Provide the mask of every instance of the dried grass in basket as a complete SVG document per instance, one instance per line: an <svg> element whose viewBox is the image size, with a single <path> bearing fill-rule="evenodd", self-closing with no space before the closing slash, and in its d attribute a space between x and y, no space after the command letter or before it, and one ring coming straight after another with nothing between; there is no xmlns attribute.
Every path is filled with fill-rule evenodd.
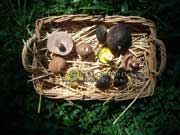
<svg viewBox="0 0 180 135"><path fill-rule="evenodd" d="M24 47L22 53L22 62L25 69L32 74L32 81L35 89L39 94L54 99L77 100L103 100L112 99L117 101L119 100L136 99L140 97L145 97L150 96L153 94L156 83L156 78L163 70L165 66L166 62L166 51L163 42L156 38L156 31L154 23L151 21L140 17L130 16L109 16L103 17L99 16L77 15L65 15L61 16L53 16L40 19L36 20L36 27L35 32L30 39L24 42ZM95 87L93 82L79 84L77 88L74 88L68 85L64 80L64 76L52 74L47 68L47 66L52 57L52 53L48 52L46 45L47 39L49 34L56 30L62 31L66 31L72 34L74 45L78 45L82 43L90 43L96 54L100 47L96 38L95 32L97 25L102 24L106 25L108 28L117 23L123 23L127 25L131 28L132 32L132 46L128 52L132 54L142 61L143 67L140 71L148 79L144 81L139 80L135 79L129 77L127 87L120 89L115 88L111 87L111 88L105 91L100 90ZM71 52L71 54L65 57L68 63L68 67L76 67L82 70L83 73L89 70L99 69L101 71L110 73L116 71L117 67L113 68L109 65L100 63L97 61L91 62L83 60L75 54ZM156 49L159 48L160 56L160 65L157 69ZM115 60L121 61L121 56ZM30 60L30 56L33 56L33 61Z"/></svg>

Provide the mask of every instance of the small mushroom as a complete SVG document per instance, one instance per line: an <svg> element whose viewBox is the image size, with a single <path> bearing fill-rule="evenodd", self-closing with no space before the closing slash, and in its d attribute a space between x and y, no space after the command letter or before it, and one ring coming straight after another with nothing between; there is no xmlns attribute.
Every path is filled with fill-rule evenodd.
<svg viewBox="0 0 180 135"><path fill-rule="evenodd" d="M132 39L131 34L126 25L122 24L117 24L115 25L110 28L108 34L107 32L107 37L106 42L109 48L112 52L114 55L118 57L120 54L124 54L130 47L132 43Z"/></svg>
<svg viewBox="0 0 180 135"><path fill-rule="evenodd" d="M120 67L116 73L115 72L114 79L114 87L120 87L125 86L128 81L127 75L125 74L127 74L125 70L121 68Z"/></svg>
<svg viewBox="0 0 180 135"><path fill-rule="evenodd" d="M47 41L47 47L50 52L63 56L67 55L72 51L73 47L73 42L72 38L68 33L60 31L60 32L55 31L51 33Z"/></svg>
<svg viewBox="0 0 180 135"><path fill-rule="evenodd" d="M61 57L54 57L50 62L48 66L49 70L54 73L57 74L61 72L62 72L62 70L66 67L66 63L65 59L64 59Z"/></svg>
<svg viewBox="0 0 180 135"><path fill-rule="evenodd" d="M77 54L82 55L80 56L85 56L89 55L93 53L93 49L91 45L88 43L84 43L86 44L81 44L77 46L76 45L76 50Z"/></svg>
<svg viewBox="0 0 180 135"><path fill-rule="evenodd" d="M107 63L113 62L112 61L114 57L114 56L110 50L108 49L110 48L104 47L99 51L98 55L99 61L106 64Z"/></svg>
<svg viewBox="0 0 180 135"><path fill-rule="evenodd" d="M103 25L99 25L96 29L96 36L99 42L101 43L105 43L106 39L107 31L106 27Z"/></svg>
<svg viewBox="0 0 180 135"><path fill-rule="evenodd" d="M96 83L96 87L101 90L105 90L109 88L111 85L112 79L109 75L105 74L106 75L102 75L99 79L97 79Z"/></svg>
<svg viewBox="0 0 180 135"><path fill-rule="evenodd" d="M65 76L66 80L72 82L76 82L83 81L84 77L83 74L80 69L79 69L75 67L72 67L68 69Z"/></svg>
<svg viewBox="0 0 180 135"><path fill-rule="evenodd" d="M128 71L132 71L140 69L139 68L139 64L136 57L131 54L130 54L126 56L125 57L123 61L124 66L123 64L124 68Z"/></svg>

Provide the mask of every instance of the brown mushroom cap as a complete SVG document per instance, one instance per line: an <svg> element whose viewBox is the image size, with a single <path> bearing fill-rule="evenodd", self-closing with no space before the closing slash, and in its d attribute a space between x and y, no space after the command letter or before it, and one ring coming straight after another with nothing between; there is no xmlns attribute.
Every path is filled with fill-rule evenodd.
<svg viewBox="0 0 180 135"><path fill-rule="evenodd" d="M72 51L73 47L73 42L72 38L68 33L64 32L60 32L54 31L56 32L52 32L49 37L47 41L47 47L49 51L59 55L64 56L68 54Z"/></svg>
<svg viewBox="0 0 180 135"><path fill-rule="evenodd" d="M105 43L106 39L107 31L106 27L103 25L99 25L96 29L96 34L97 40L101 43Z"/></svg>
<svg viewBox="0 0 180 135"><path fill-rule="evenodd" d="M123 54L128 50L132 43L132 39L131 34L127 27L125 26L127 25L121 24L117 24L115 25L110 28L108 34L107 32L107 37L106 42L109 48L115 56L120 56L118 55Z"/></svg>
<svg viewBox="0 0 180 135"><path fill-rule="evenodd" d="M66 67L66 63L65 59L64 59L61 57L54 57L50 62L48 66L49 70L54 73L57 74L61 72L63 68L64 69Z"/></svg>
<svg viewBox="0 0 180 135"><path fill-rule="evenodd" d="M106 90L107 89L111 86L112 80L111 76L110 76L106 74L104 75L102 75L98 80L97 78L96 85L95 85L98 89L102 90Z"/></svg>
<svg viewBox="0 0 180 135"><path fill-rule="evenodd" d="M83 44L81 44L77 46L76 45L76 50L77 54L82 55L80 56L85 56L89 55L93 53L93 49L91 45L87 43Z"/></svg>
<svg viewBox="0 0 180 135"><path fill-rule="evenodd" d="M129 71L137 70L139 68L139 64L136 57L131 54L130 54L126 56L125 55L124 62L124 68Z"/></svg>

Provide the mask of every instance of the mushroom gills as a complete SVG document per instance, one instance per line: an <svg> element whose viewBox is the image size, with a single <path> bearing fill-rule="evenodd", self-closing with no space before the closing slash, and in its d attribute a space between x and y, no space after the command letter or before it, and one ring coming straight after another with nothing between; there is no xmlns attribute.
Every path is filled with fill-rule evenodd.
<svg viewBox="0 0 180 135"><path fill-rule="evenodd" d="M136 71L140 68L139 64L140 64L137 59L136 57L131 54L126 55L123 59L123 67L124 67L126 71Z"/></svg>

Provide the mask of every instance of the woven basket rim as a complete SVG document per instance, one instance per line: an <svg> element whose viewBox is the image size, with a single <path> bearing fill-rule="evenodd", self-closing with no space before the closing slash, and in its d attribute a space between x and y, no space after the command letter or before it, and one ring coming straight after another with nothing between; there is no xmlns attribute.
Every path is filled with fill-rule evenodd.
<svg viewBox="0 0 180 135"><path fill-rule="evenodd" d="M157 75L161 73L164 68L166 61L166 55L164 47L162 41L158 40L156 37L156 30L154 22L150 20L141 17L135 16L116 16L118 15L112 16L108 16L104 17L104 20L101 20L102 16L97 15L93 16L85 15L86 14L82 14L78 15L69 15L53 16L41 18L36 21L36 30L34 35L31 39L24 43L26 45L24 45L26 49L25 53L23 53L22 58L26 58L26 59L28 58L24 56L26 55L28 48L26 47L33 43L35 43L42 38L39 36L41 35L40 33L42 26L49 24L58 23L60 23L64 21L78 22L85 21L98 22L109 23L109 22L113 23L117 23L121 22L125 23L136 24L147 26L151 33L150 32L150 37L148 40L149 43L154 44L158 44L161 50L161 57L163 57L161 60L163 63L158 72L157 73L155 68L154 71ZM156 81L156 76L153 76L153 83L151 87L151 92L147 93L144 95L139 95L140 97L144 97L152 95L153 93ZM75 97L66 98L64 99L71 100L81 99L86 100L93 100L88 98L86 99L80 96ZM56 97L49 95L50 96L46 95L47 97L56 99L60 97ZM38 93L43 95L42 91L37 90ZM155 51L154 49L157 47L153 46L153 51ZM153 59L156 64L156 60L154 57ZM120 100L122 99L115 98L115 100ZM131 99L132 97L128 97L130 98L124 98L127 99ZM27 60L22 59L22 60L27 61ZM105 98L103 100L107 99L107 97ZM27 68L26 64L22 64L25 65ZM134 99L136 95L135 96L133 96ZM100 22L99 20L100 18Z"/></svg>
<svg viewBox="0 0 180 135"><path fill-rule="evenodd" d="M103 16L105 15L95 15L81 14L67 15L69 14L65 15L53 16L43 17L36 20L36 24L41 21L47 20L50 19L56 19L61 17L62 19L62 17L68 19L68 18L65 17L69 17L69 19L71 18L81 17L83 18L88 17L85 19L89 20L93 18L93 19L97 18L95 19L100 19L98 20L102 22L105 21L107 19L123 18L122 22L123 21L127 19L135 20L139 20L140 22L147 21L145 22L150 22L152 27L156 28L155 27L155 24L152 20L144 18L145 17L135 16L130 16L116 15L108 16L110 15Z"/></svg>
<svg viewBox="0 0 180 135"><path fill-rule="evenodd" d="M42 28L40 27L48 23L57 22L55 23L71 21L72 22L79 22L84 21L93 22L97 22L112 23L123 23L138 24L140 25L149 27L149 29L151 32L152 36L156 38L157 37L155 23L151 20L142 17L136 16L126 16L116 15L110 16L96 15L78 14L74 14L76 15L66 15L54 16L44 17L36 20L35 24L36 28L35 34L36 32L38 38L39 33L39 30Z"/></svg>

